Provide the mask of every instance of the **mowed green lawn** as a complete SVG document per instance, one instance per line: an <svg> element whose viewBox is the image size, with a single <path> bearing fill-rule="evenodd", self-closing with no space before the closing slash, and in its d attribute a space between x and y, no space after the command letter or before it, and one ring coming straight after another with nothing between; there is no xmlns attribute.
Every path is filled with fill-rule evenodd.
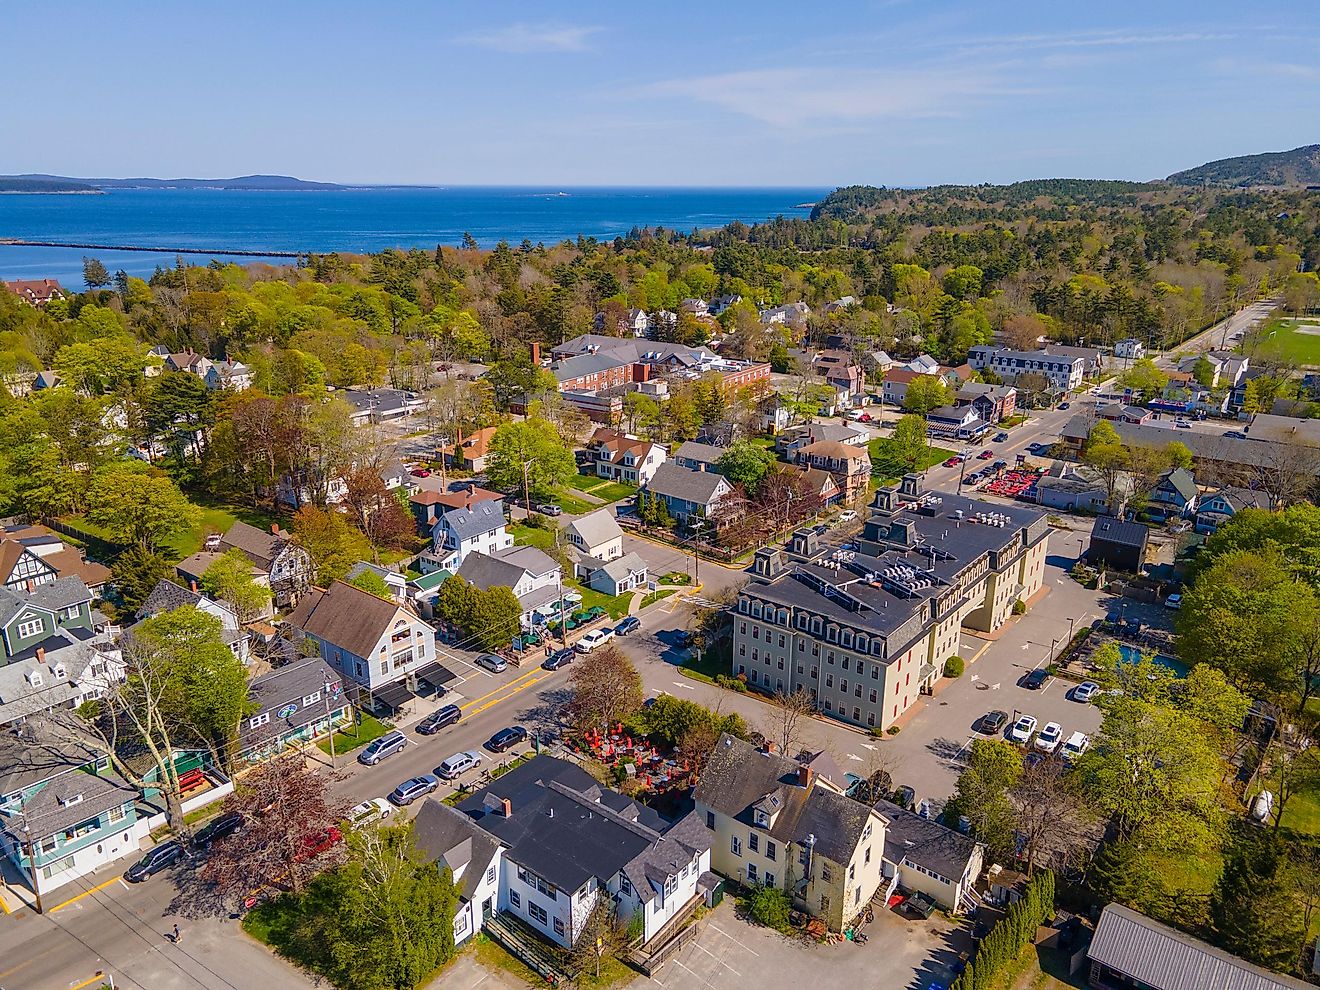
<svg viewBox="0 0 1320 990"><path fill-rule="evenodd" d="M572 488L592 495L607 502L617 501L631 496L636 493L638 487L622 482L616 482L593 475L579 473L570 478L568 484Z"/></svg>
<svg viewBox="0 0 1320 990"><path fill-rule="evenodd" d="M899 478L910 469L890 454L891 440L885 436L869 441L868 448L872 463L872 475L886 483ZM917 470L923 471L953 456L958 451L935 446L928 447L923 458L917 466Z"/></svg>
<svg viewBox="0 0 1320 990"><path fill-rule="evenodd" d="M1298 320L1281 318L1273 320L1265 326L1261 336L1260 350L1277 354L1287 362L1299 365L1320 367L1320 315ZM1308 329L1313 332L1305 333L1302 329Z"/></svg>

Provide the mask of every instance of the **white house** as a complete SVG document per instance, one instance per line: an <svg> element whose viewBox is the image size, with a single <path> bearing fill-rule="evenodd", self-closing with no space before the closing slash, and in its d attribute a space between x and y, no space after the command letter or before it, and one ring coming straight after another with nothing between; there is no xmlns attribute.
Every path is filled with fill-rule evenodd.
<svg viewBox="0 0 1320 990"><path fill-rule="evenodd" d="M495 915L499 904L504 848L495 837L479 828L468 816L438 801L427 798L414 820L414 839L417 850L451 870L460 896L454 919L454 938L456 946L467 940Z"/></svg>
<svg viewBox="0 0 1320 990"><path fill-rule="evenodd" d="M968 362L974 370L988 369L1006 381L1012 381L1026 374L1038 374L1044 376L1054 388L1066 391L1079 388L1087 372L1087 359L1080 354L1062 353L1051 353L1045 349L1030 351L1019 351L991 345L976 345L969 350Z"/></svg>
<svg viewBox="0 0 1320 990"><path fill-rule="evenodd" d="M501 502L493 500L480 500L470 507L449 510L438 517L432 528L433 553L441 560L441 566L451 570L459 569L470 553L496 554L513 546L515 540L506 530L506 522Z"/></svg>
<svg viewBox="0 0 1320 990"><path fill-rule="evenodd" d="M471 922L489 919L491 910L512 915L555 944L570 949L582 933L585 922L602 896L613 898L619 916L626 920L642 912L641 939L643 945L677 924L704 901L717 882L709 872L712 835L694 812L670 824L649 808L599 784L579 766L541 754L467 797L457 807L457 814L472 822L472 830L435 811L419 813L419 845L432 854L440 847L447 863L467 858L472 866L486 868L468 901ZM489 853L480 835L499 845L499 854ZM486 879L494 865L494 905ZM473 855L457 848L470 842Z"/></svg>
<svg viewBox="0 0 1320 990"><path fill-rule="evenodd" d="M456 575L482 590L488 590L493 587L509 587L522 605L521 622L524 628L531 628L534 611L559 599L562 589L562 568L552 557L537 548L529 546L515 546L490 554L478 552L469 553ZM511 637L517 630L509 630Z"/></svg>
<svg viewBox="0 0 1320 990"><path fill-rule="evenodd" d="M237 392L251 387L254 379L254 370L241 362L227 358L223 361L211 364L202 376L209 390L217 390L227 388Z"/></svg>
<svg viewBox="0 0 1320 990"><path fill-rule="evenodd" d="M570 544L582 553L601 560L611 560L623 556L623 533L610 509L604 508L572 521L565 529L565 535Z"/></svg>
<svg viewBox="0 0 1320 990"><path fill-rule="evenodd" d="M657 468L667 460L666 449L660 444L645 440L608 428L603 427L596 430L587 444L587 450L591 453L595 472L598 477L638 485L648 484Z"/></svg>
<svg viewBox="0 0 1320 990"><path fill-rule="evenodd" d="M397 710L413 698L419 673L435 661L435 630L407 606L371 594L337 579L328 589L311 588L286 620L286 625L315 643L323 660L344 677L350 698L364 706ZM254 717L269 718L269 712Z"/></svg>
<svg viewBox="0 0 1320 990"><path fill-rule="evenodd" d="M143 602L137 613L138 619L145 619L169 612L185 605L190 605L220 621L222 637L233 653L246 665L251 659L250 636L229 604L210 598L193 587L187 587L167 579L161 579Z"/></svg>
<svg viewBox="0 0 1320 990"><path fill-rule="evenodd" d="M1138 360L1146 357L1146 348L1143 342L1135 338L1127 338L1114 343L1114 355L1118 358L1132 360Z"/></svg>

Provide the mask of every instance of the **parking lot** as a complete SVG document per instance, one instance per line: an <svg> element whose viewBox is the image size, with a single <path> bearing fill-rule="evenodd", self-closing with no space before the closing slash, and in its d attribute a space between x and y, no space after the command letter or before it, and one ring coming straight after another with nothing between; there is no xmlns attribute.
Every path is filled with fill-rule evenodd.
<svg viewBox="0 0 1320 990"><path fill-rule="evenodd" d="M790 938L738 918L733 900L728 897L702 924L702 932L665 963L654 978L640 978L631 984L632 990L668 990L704 988L708 990L723 990L730 986L758 987L762 990L801 990L821 983L823 967L828 967L830 983L837 986L864 988L874 986L926 990L935 982L949 984L950 968L971 943L968 926L951 923L938 914L927 920L913 921L888 911L878 911L874 922L866 927L866 945L846 941L826 946L804 938Z"/></svg>

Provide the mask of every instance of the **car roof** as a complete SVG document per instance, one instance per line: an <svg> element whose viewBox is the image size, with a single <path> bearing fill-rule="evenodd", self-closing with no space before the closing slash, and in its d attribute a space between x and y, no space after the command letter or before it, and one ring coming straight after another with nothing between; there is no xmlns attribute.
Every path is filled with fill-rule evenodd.
<svg viewBox="0 0 1320 990"><path fill-rule="evenodd" d="M1068 738L1068 743L1079 743L1088 738L1086 733L1076 729Z"/></svg>

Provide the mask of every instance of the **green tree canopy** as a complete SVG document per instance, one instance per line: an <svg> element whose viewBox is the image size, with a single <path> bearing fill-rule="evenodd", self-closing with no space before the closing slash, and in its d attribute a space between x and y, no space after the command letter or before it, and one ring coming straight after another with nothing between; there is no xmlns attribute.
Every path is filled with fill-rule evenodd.
<svg viewBox="0 0 1320 990"><path fill-rule="evenodd" d="M949 390L942 380L933 375L920 375L909 382L902 404L904 409L921 416L927 415L931 410L949 404Z"/></svg>
<svg viewBox="0 0 1320 990"><path fill-rule="evenodd" d="M743 485L749 494L758 491L767 472L776 461L772 452L748 440L738 440L719 457L718 464L719 471L732 483Z"/></svg>
<svg viewBox="0 0 1320 990"><path fill-rule="evenodd" d="M969 750L966 767L959 776L946 812L955 821L964 815L971 823L972 833L989 847L993 857L1001 857L1014 852L1014 811L1008 793L1019 781L1023 772L1023 757L1019 748L1004 740L976 739Z"/></svg>
<svg viewBox="0 0 1320 990"><path fill-rule="evenodd" d="M148 550L158 548L171 536L188 531L200 522L200 511L188 501L169 478L141 463L124 461L107 465L93 474L88 491L88 519L105 531L110 539L123 544L136 543Z"/></svg>
<svg viewBox="0 0 1320 990"><path fill-rule="evenodd" d="M272 600L272 592L268 584L257 580L252 562L243 551L233 548L225 552L212 562L203 575L200 583L203 590L216 599L227 603L233 610L239 622L247 623L264 615Z"/></svg>
<svg viewBox="0 0 1320 990"><path fill-rule="evenodd" d="M530 418L519 422L507 423L497 428L489 444L486 468L487 477L496 489L522 491L526 479L528 498L550 497L576 473L576 464L572 450L560 437L555 428L544 420Z"/></svg>

